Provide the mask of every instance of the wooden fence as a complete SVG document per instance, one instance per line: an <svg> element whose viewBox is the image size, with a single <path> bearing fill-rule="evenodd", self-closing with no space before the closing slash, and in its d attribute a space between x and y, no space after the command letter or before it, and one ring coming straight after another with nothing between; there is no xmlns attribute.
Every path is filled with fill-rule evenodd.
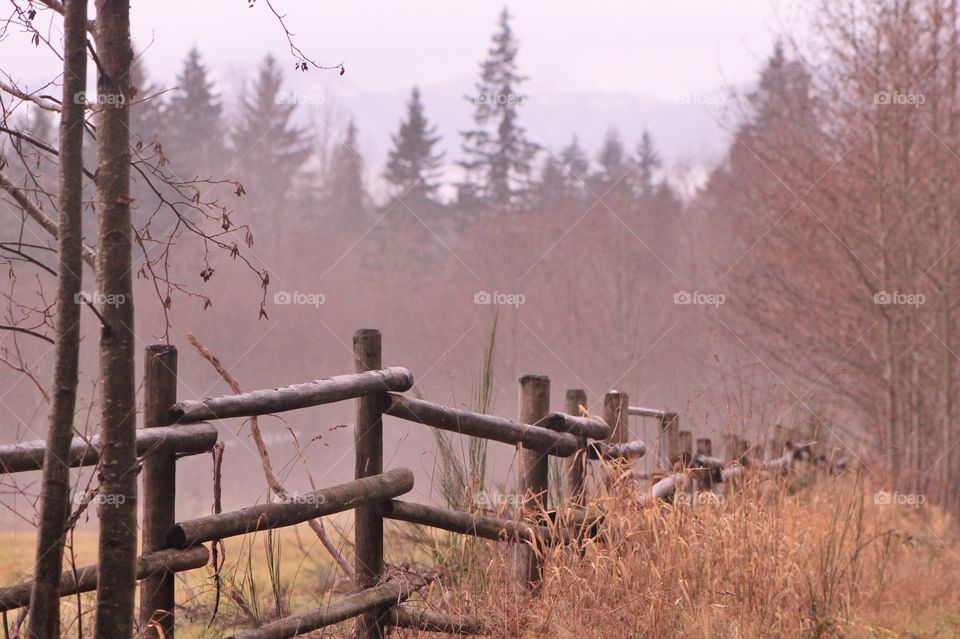
<svg viewBox="0 0 960 639"><path fill-rule="evenodd" d="M714 484L732 481L752 465L784 473L802 449L782 436L765 461L742 439L725 435L725 460L713 455L711 439L698 439L694 450L692 433L682 429L676 412L631 406L626 394L611 390L604 397L602 418L587 415L585 391L567 390L563 412L550 412L550 380L533 374L521 378L518 421L451 408L400 394L413 387L413 376L405 368L383 368L380 331L365 328L353 336L355 372L287 387L198 400L177 401L177 350L168 344L147 347L145 363L144 428L137 431L137 450L142 461L143 492L142 553L135 568L140 585L140 623L147 637L173 639L175 630L175 572L204 567L209 561L207 542L300 523L349 509L355 511L355 592L322 608L296 614L236 635L236 639L269 639L292 637L350 619L356 619L355 636L361 639L381 638L389 625L456 634L483 634L486 629L480 620L405 609L401 604L427 583L415 575L384 579L384 519L390 519L513 544L519 586L534 590L542 578L542 555L537 546L570 542L602 521L602 513L588 507L586 480L589 462L602 459L614 471L631 472L629 461L647 454L645 442L628 440L628 416L656 419L659 423L653 462L667 472L652 474L652 486L639 497L645 502L714 488ZM219 439L212 420L270 414L355 399L355 480L284 500L184 521L176 519L176 460L210 451ZM413 489L414 475L408 468L383 469L383 415L519 447L518 508L513 519L470 513L398 499ZM574 529L548 524L549 504L548 456L565 457L565 489ZM15 473L42 468L44 442L0 446L0 473ZM87 566L62 573L61 597L97 589L97 566ZM99 439L74 439L69 460L71 467L94 466L99 462ZM0 612L29 605L31 582L0 588Z"/></svg>

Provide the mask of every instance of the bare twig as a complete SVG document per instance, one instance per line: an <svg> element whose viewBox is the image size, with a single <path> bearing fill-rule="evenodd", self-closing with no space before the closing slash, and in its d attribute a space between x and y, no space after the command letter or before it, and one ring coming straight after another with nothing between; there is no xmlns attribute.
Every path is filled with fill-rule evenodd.
<svg viewBox="0 0 960 639"><path fill-rule="evenodd" d="M289 493L278 479L274 473L268 451L259 428L258 419L254 416L249 419L250 430L259 454L265 477L270 488L281 499L289 498ZM323 545L345 573L352 579L356 576L353 567L336 546L319 519L312 519L308 523ZM220 362L192 333L188 333L187 338L203 358L211 364L235 394L243 393L239 384Z"/></svg>

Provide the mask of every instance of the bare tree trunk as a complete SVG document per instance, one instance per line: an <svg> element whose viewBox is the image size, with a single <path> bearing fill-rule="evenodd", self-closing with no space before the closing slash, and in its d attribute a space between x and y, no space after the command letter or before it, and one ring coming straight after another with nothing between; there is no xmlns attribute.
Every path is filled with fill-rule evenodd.
<svg viewBox="0 0 960 639"><path fill-rule="evenodd" d="M64 8L64 84L59 138L60 174L58 250L57 331L52 399L42 477L40 519L27 636L36 639L53 639L60 636L59 619L60 580L67 522L70 512L70 479L68 463L77 393L81 306L76 298L82 287L82 217L84 105L74 98L86 89L86 38L87 0L66 0Z"/></svg>
<svg viewBox="0 0 960 639"><path fill-rule="evenodd" d="M98 639L128 639L134 635L135 562L137 553L137 476L135 440L136 417L134 372L135 343L131 269L129 104L131 99L129 74L132 57L129 27L129 4L127 0L96 0L98 72L97 185L98 245L97 279L103 320L100 343L101 428L103 447L100 475L100 494L108 497L100 502L99 566L95 634Z"/></svg>

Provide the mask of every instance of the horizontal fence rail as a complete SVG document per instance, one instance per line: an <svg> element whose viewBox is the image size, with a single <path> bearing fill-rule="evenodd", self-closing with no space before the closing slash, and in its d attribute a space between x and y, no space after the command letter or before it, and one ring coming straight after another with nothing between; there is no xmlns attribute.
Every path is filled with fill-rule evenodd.
<svg viewBox="0 0 960 639"><path fill-rule="evenodd" d="M602 419L591 417L581 417L555 412L549 414L542 422L543 426L551 430L569 433L576 436L600 440L607 439L611 434L611 429Z"/></svg>
<svg viewBox="0 0 960 639"><path fill-rule="evenodd" d="M457 635L486 634L489 630L482 620L461 616L448 615L426 610L411 610L401 606L396 606L390 609L388 623L392 626L418 630L426 632L433 632Z"/></svg>
<svg viewBox="0 0 960 639"><path fill-rule="evenodd" d="M383 517L415 524L424 525L452 532L484 538L496 541L542 543L553 543L557 541L570 541L568 537L548 527L528 524L522 521L471 514L433 506L402 501L393 499L381 505L381 512Z"/></svg>
<svg viewBox="0 0 960 639"><path fill-rule="evenodd" d="M185 426L138 429L136 433L137 455L143 457L160 446L171 447L175 453L182 456L202 454L211 450L218 440L217 429L213 426L205 423ZM41 440L17 444L0 446L0 474L7 474L38 470L42 468L46 442ZM78 437L72 439L68 463L72 467L94 466L99 462L101 444L100 435L88 439Z"/></svg>
<svg viewBox="0 0 960 639"><path fill-rule="evenodd" d="M336 376L281 388L261 390L221 397L179 402L170 409L171 422L184 423L270 414L337 402L389 391L403 392L413 387L413 376L407 369L397 367Z"/></svg>
<svg viewBox="0 0 960 639"><path fill-rule="evenodd" d="M662 418L668 415L671 411L650 408L635 406L628 406L627 411L629 415L654 418Z"/></svg>
<svg viewBox="0 0 960 639"><path fill-rule="evenodd" d="M587 448L590 459L614 460L618 459L627 460L641 458L646 454L647 450L646 444L642 441L638 440L634 440L626 442L608 444L600 442L592 443Z"/></svg>
<svg viewBox="0 0 960 639"><path fill-rule="evenodd" d="M168 546L174 548L184 548L200 543L264 530L290 526L313 519L404 494L412 490L414 483L413 473L407 468L398 468L384 473L292 497L286 501L251 506L240 510L217 514L177 523L169 531L166 540Z"/></svg>
<svg viewBox="0 0 960 639"><path fill-rule="evenodd" d="M568 433L559 433L540 426L523 424L503 418L466 411L394 394L389 394L389 403L383 412L388 415L434 427L439 429L501 442L509 444L521 444L525 447L541 452L563 457L575 454L579 448L576 437Z"/></svg>
<svg viewBox="0 0 960 639"><path fill-rule="evenodd" d="M234 635L231 639L286 639L317 630L383 607L401 603L427 584L426 579L412 575L411 578L392 580L351 595L317 610L286 617L253 630Z"/></svg>
<svg viewBox="0 0 960 639"><path fill-rule="evenodd" d="M209 560L209 550L204 546L195 546L184 550L172 549L159 551L140 556L136 562L136 579L143 579L166 571L177 572L200 568L206 565ZM98 581L98 568L95 564L62 572L60 587L60 597L96 590ZM0 611L10 610L28 605L33 582L31 581L0 589Z"/></svg>

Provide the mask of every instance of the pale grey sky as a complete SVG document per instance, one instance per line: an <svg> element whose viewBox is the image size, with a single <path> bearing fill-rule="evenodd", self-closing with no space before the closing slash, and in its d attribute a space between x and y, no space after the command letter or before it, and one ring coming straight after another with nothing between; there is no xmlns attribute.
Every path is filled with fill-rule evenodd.
<svg viewBox="0 0 960 639"><path fill-rule="evenodd" d="M705 91L729 84L749 82L768 53L776 33L792 18L786 0L664 0L587 2L528 0L507 3L514 17L514 27L521 42L520 65L531 78L530 91L541 89L643 94L668 99L680 92ZM364 90L406 90L412 83L438 84L473 75L487 48L501 2L397 1L381 0L345 2L273 0L278 10L284 13L301 49L323 64L346 63L348 83ZM263 0L250 7L242 0L132 0L134 43L142 51L152 76L170 84L188 49L197 44L215 73L225 80L253 67L269 50L285 61L289 59L283 33ZM34 83L56 71L57 61L34 50L25 35L12 33L0 45L0 57L7 62L2 67L19 69L19 80ZM332 72L322 82L337 82Z"/></svg>
<svg viewBox="0 0 960 639"><path fill-rule="evenodd" d="M668 166L688 166L700 178L727 146L722 105L715 102L721 90L753 84L779 33L803 31L798 16L813 0L613 0L602 2L528 0L507 2L520 45L519 66L531 80L522 90L529 97L521 116L533 141L557 150L575 134L592 154L608 130L616 127L631 149L645 128L650 130ZM353 2L274 0L299 48L322 65L346 64L346 76L330 71L296 72L283 30L263 0L249 6L245 0L131 0L134 48L142 57L151 80L171 89L188 50L197 45L228 110L268 51L289 69L286 87L310 98L298 108L301 116L317 123L334 114L337 129L352 115L360 129L359 145L371 176L378 174L412 84L423 88L428 118L438 125L449 162L459 157L459 131L469 126L470 109L462 97L471 91L503 2L357 0ZM0 43L0 66L28 90L57 76L60 61L43 48L33 48L26 33L9 33ZM61 20L44 10L35 21L58 43ZM710 99L703 103L688 98L700 94Z"/></svg>

